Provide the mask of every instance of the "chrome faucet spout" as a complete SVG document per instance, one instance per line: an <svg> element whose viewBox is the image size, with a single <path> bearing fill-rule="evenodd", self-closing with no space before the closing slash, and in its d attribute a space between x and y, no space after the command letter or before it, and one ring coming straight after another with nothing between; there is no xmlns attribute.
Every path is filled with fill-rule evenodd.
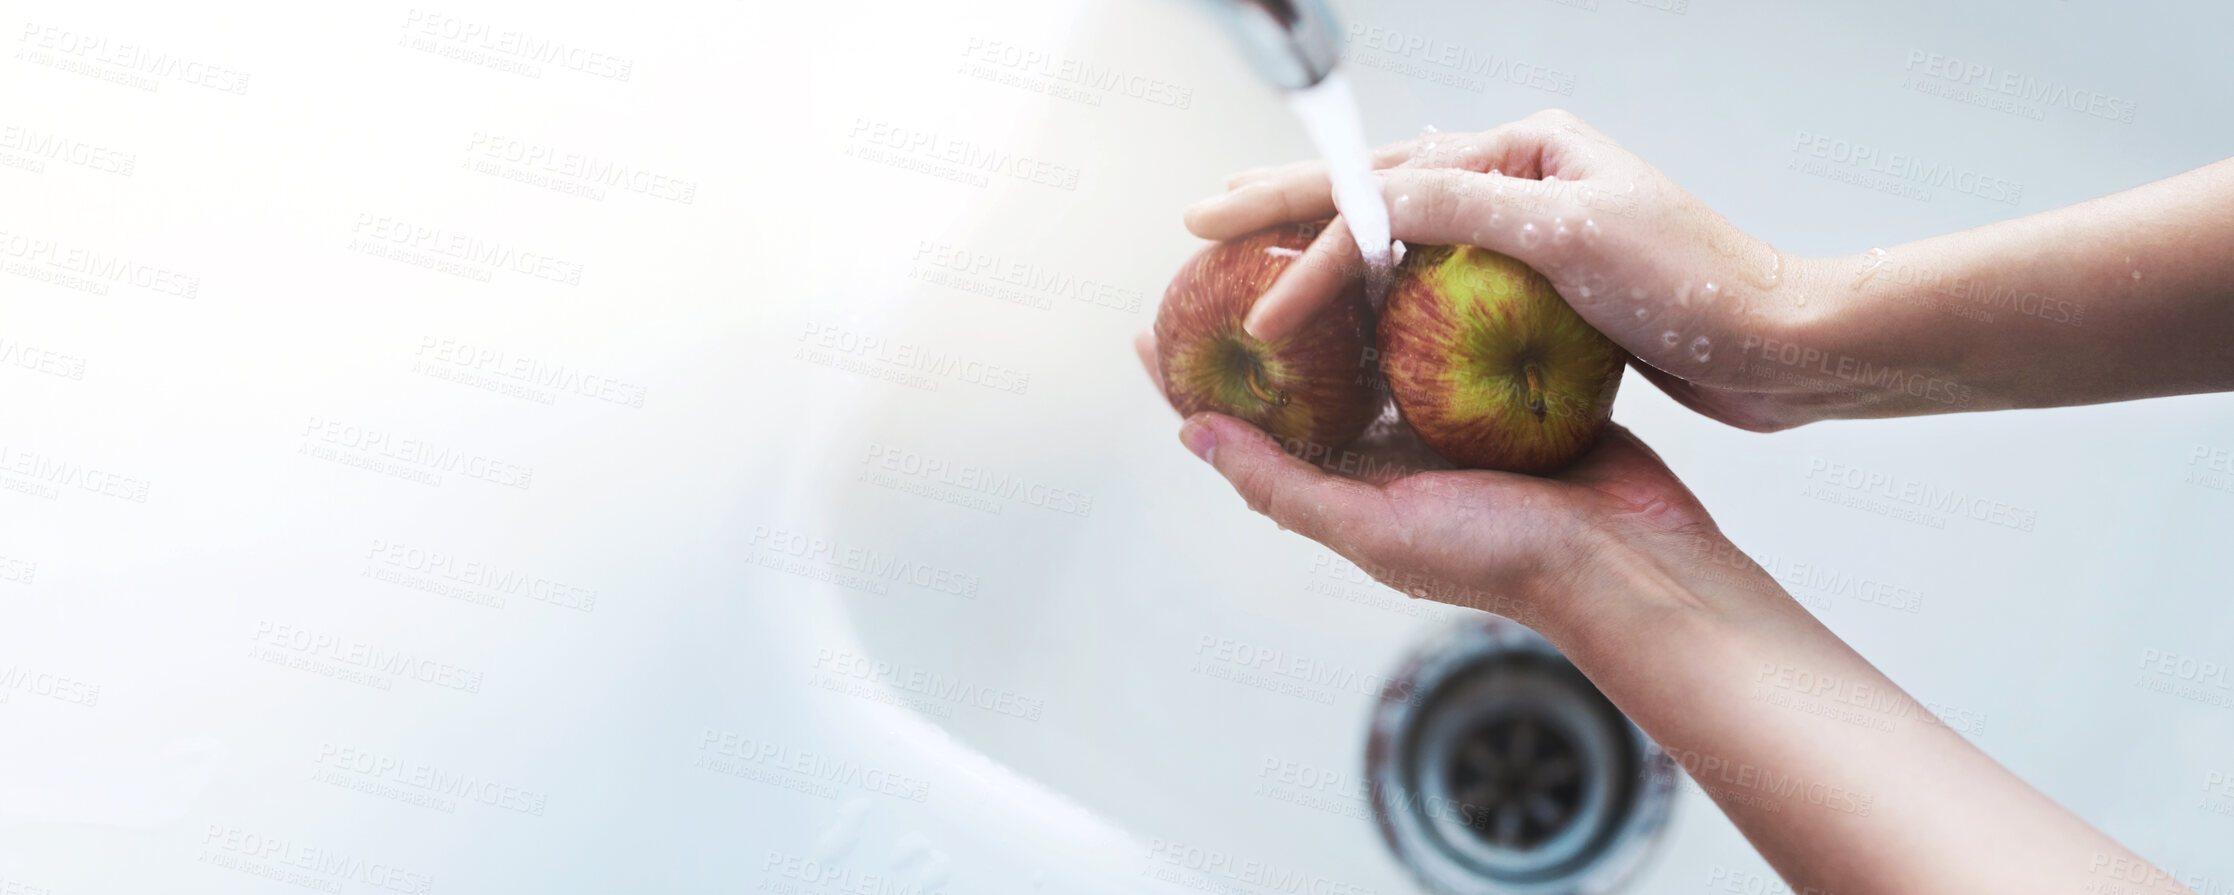
<svg viewBox="0 0 2234 895"><path fill-rule="evenodd" d="M1335 19L1322 0L1198 0L1199 4L1211 10L1240 44L1244 54L1267 81L1283 90L1298 90L1316 85L1334 69L1340 58Z"/></svg>

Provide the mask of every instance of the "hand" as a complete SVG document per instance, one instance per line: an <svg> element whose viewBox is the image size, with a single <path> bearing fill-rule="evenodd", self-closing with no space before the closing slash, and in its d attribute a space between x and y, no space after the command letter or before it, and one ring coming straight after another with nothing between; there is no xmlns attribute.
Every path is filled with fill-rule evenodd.
<svg viewBox="0 0 2234 895"><path fill-rule="evenodd" d="M1575 586L1583 576L1600 576L1611 567L1695 566L1709 535L1720 538L1702 506L1656 456L1625 428L1610 425L1591 452L1553 478L1483 470L1420 470L1379 483L1344 478L1288 453L1274 439L1242 420L1206 412L1184 422L1180 441L1224 475L1252 509L1348 558L1379 581L1406 594L1503 614L1557 637L1561 619L1592 615L1592 602L1604 598L1633 599L1637 596Z"/></svg>
<svg viewBox="0 0 2234 895"><path fill-rule="evenodd" d="M1347 557L1374 577L1405 593L1504 614L1537 630L1696 781L1794 890L1881 895L1922 891L2077 891L2099 884L2104 866L2131 867L2176 894L2187 889L2024 783L1939 720L1812 616L1721 535L1698 502L1642 443L1620 426L1607 430L1591 453L1553 479L1478 470L1421 472L1380 486L1337 477L1288 454L1258 429L1232 417L1207 413L1186 420L1180 440L1230 481L1253 509ZM1866 716L1883 722L1860 734L1848 716L1810 710L1820 704L1795 678L1873 694Z"/></svg>
<svg viewBox="0 0 2234 895"><path fill-rule="evenodd" d="M1418 244L1474 244L1519 258L1544 274L1583 317L1636 356L1638 371L1688 407L1741 428L1769 432L1840 414L1876 398L1869 390L1787 365L1746 363L1747 354L1766 344L1810 346L1800 324L1814 316L1805 306L1809 293L1824 299L1824 280L1837 278L1819 264L1793 258L1745 234L1649 165L1564 111L1548 111L1476 135L1431 135L1381 148L1375 154L1395 238ZM1236 174L1227 193L1195 204L1185 215L1190 231L1220 241L1278 223L1324 218L1336 212L1323 164L1303 163ZM1362 262L1346 227L1332 225L1258 302L1245 325L1251 334L1268 339L1287 334L1335 296L1346 279L1361 275Z"/></svg>

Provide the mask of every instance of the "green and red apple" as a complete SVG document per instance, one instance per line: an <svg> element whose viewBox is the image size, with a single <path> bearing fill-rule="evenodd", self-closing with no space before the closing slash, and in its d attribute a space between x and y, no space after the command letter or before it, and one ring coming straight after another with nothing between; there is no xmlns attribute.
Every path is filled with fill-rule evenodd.
<svg viewBox="0 0 2234 895"><path fill-rule="evenodd" d="M1245 420L1282 439L1333 448L1353 440L1380 414L1385 400L1367 359L1373 336L1372 313L1360 284L1354 284L1290 337L1267 342L1246 334L1241 323L1254 303L1303 252L1324 223L1282 225L1203 248L1180 271L1166 291L1154 325L1158 363L1167 398L1183 416L1211 410Z"/></svg>
<svg viewBox="0 0 2234 895"><path fill-rule="evenodd" d="M1399 265L1377 331L1382 373L1404 419L1427 446L1460 466L1542 474L1559 470L1589 450L1608 419L1627 354L1581 318L1542 275L1517 259L1475 246L1415 246Z"/></svg>
<svg viewBox="0 0 2234 895"><path fill-rule="evenodd" d="M1289 337L1269 342L1250 337L1241 327L1249 309L1322 229L1323 223L1279 226L1204 248L1184 266L1167 290L1156 320L1157 359L1167 398L1183 415L1215 410L1250 422L1282 439L1336 448L1350 442L1379 417L1389 397L1422 444L1458 466L1540 474L1554 472L1588 452L1607 422L1627 354L1582 319L1542 275L1517 259L1475 246L1413 246L1393 275L1377 324L1361 283L1351 282L1343 294Z"/></svg>

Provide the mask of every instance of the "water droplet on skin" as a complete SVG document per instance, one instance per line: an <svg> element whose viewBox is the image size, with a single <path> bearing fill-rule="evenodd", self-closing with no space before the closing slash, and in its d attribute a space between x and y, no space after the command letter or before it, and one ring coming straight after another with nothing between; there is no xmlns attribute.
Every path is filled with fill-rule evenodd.
<svg viewBox="0 0 2234 895"><path fill-rule="evenodd" d="M1884 249L1873 247L1866 257L1863 268L1852 285L1852 289L1859 290L1879 269L1886 261L1888 254Z"/></svg>
<svg viewBox="0 0 2234 895"><path fill-rule="evenodd" d="M1795 303L1797 307L1806 307L1808 300L1806 294L1801 294L1797 296Z"/></svg>
<svg viewBox="0 0 2234 895"><path fill-rule="evenodd" d="M1473 231L1470 235L1469 239L1470 243L1478 246L1481 242L1481 236L1480 231Z"/></svg>
<svg viewBox="0 0 2234 895"><path fill-rule="evenodd" d="M1542 237L1541 231L1531 222L1523 225L1519 232L1519 238L1520 246L1525 249L1530 249L1540 244Z"/></svg>
<svg viewBox="0 0 2234 895"><path fill-rule="evenodd" d="M1571 230L1566 224L1563 218L1555 218L1553 222L1552 239L1554 245L1564 245L1572 239L1573 234Z"/></svg>
<svg viewBox="0 0 2234 895"><path fill-rule="evenodd" d="M1663 332L1661 339L1664 346L1671 348L1675 347L1680 339L1679 334L1672 330Z"/></svg>
<svg viewBox="0 0 2234 895"><path fill-rule="evenodd" d="M1430 124L1425 124L1420 131L1420 136L1429 136L1439 134L1440 130L1434 125Z"/></svg>
<svg viewBox="0 0 2234 895"><path fill-rule="evenodd" d="M1558 183L1559 178L1554 174L1547 174L1541 179L1547 186Z"/></svg>
<svg viewBox="0 0 2234 895"><path fill-rule="evenodd" d="M1487 222L1488 227L1494 228L1500 225L1502 221L1501 212L1493 209Z"/></svg>
<svg viewBox="0 0 2234 895"><path fill-rule="evenodd" d="M1688 306L1691 289L1691 284L1684 282L1679 285L1674 295L1675 301L1678 306Z"/></svg>
<svg viewBox="0 0 2234 895"><path fill-rule="evenodd" d="M2137 269L2131 272L2131 279L2138 281L2142 279L2144 274L2139 270Z"/></svg>
<svg viewBox="0 0 2234 895"><path fill-rule="evenodd" d="M1593 219L1587 219L1582 224L1581 233L1584 242L1588 244L1596 244L1602 235L1600 229Z"/></svg>
<svg viewBox="0 0 2234 895"><path fill-rule="evenodd" d="M1711 360L1711 343L1708 337L1702 335L1692 340L1689 346L1689 351L1692 357L1702 363Z"/></svg>
<svg viewBox="0 0 2234 895"><path fill-rule="evenodd" d="M1701 287L1700 298L1702 304L1712 303L1719 295L1719 288L1714 282L1708 281Z"/></svg>
<svg viewBox="0 0 2234 895"><path fill-rule="evenodd" d="M1493 167L1489 173L1494 177L1502 177L1501 168Z"/></svg>
<svg viewBox="0 0 2234 895"><path fill-rule="evenodd" d="M1400 207L1408 205L1410 201L1410 197L1408 193L1397 196L1394 204Z"/></svg>
<svg viewBox="0 0 2234 895"><path fill-rule="evenodd" d="M1781 283L1782 255L1772 250L1772 257L1770 266L1764 278L1767 285L1773 287Z"/></svg>
<svg viewBox="0 0 2234 895"><path fill-rule="evenodd" d="M1578 297L1585 299L1591 298L1593 291L1590 286L1585 285L1577 287Z"/></svg>
<svg viewBox="0 0 2234 895"><path fill-rule="evenodd" d="M1422 148L1422 152L1432 152L1437 147L1438 143L1433 141L1431 141L1424 144Z"/></svg>
<svg viewBox="0 0 2234 895"><path fill-rule="evenodd" d="M1635 310L1634 314L1637 319L1641 321L1646 319L1648 316L1648 308L1640 307Z"/></svg>

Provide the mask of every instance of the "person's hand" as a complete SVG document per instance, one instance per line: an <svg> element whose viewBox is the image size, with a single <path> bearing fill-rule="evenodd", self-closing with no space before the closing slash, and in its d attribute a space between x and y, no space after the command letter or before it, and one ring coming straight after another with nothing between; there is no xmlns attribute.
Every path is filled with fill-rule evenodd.
<svg viewBox="0 0 2234 895"><path fill-rule="evenodd" d="M1581 576L1602 576L1609 567L1692 568L1707 554L1702 546L1720 537L1702 506L1651 451L1623 427L1609 424L1590 453L1552 478L1483 470L1419 470L1378 483L1344 477L1291 454L1259 428L1223 414L1200 413L1183 422L1180 441L1228 480L1250 508L1340 554L1383 583L1409 595L1499 613L1557 636L1558 619L1591 616L1589 604L1606 590L1575 586Z"/></svg>
<svg viewBox="0 0 2234 895"><path fill-rule="evenodd" d="M1419 244L1472 244L1513 256L1542 272L1581 316L1639 358L1638 370L1680 402L1716 419L1750 430L1771 431L1822 419L1876 398L1866 390L1798 364L1760 363L1763 348L1814 348L1800 324L1812 317L1807 299L1812 290L1821 309L1828 272L1745 234L1635 155L1563 111L1548 111L1477 134L1434 134L1384 147L1374 153L1396 239ZM1197 236L1220 241L1279 223L1325 218L1336 213L1323 163L1302 163L1235 174L1224 193L1188 208L1185 223ZM1245 325L1251 334L1270 340L1290 332L1336 295L1345 280L1362 274L1362 261L1345 225L1331 226L1257 303Z"/></svg>

